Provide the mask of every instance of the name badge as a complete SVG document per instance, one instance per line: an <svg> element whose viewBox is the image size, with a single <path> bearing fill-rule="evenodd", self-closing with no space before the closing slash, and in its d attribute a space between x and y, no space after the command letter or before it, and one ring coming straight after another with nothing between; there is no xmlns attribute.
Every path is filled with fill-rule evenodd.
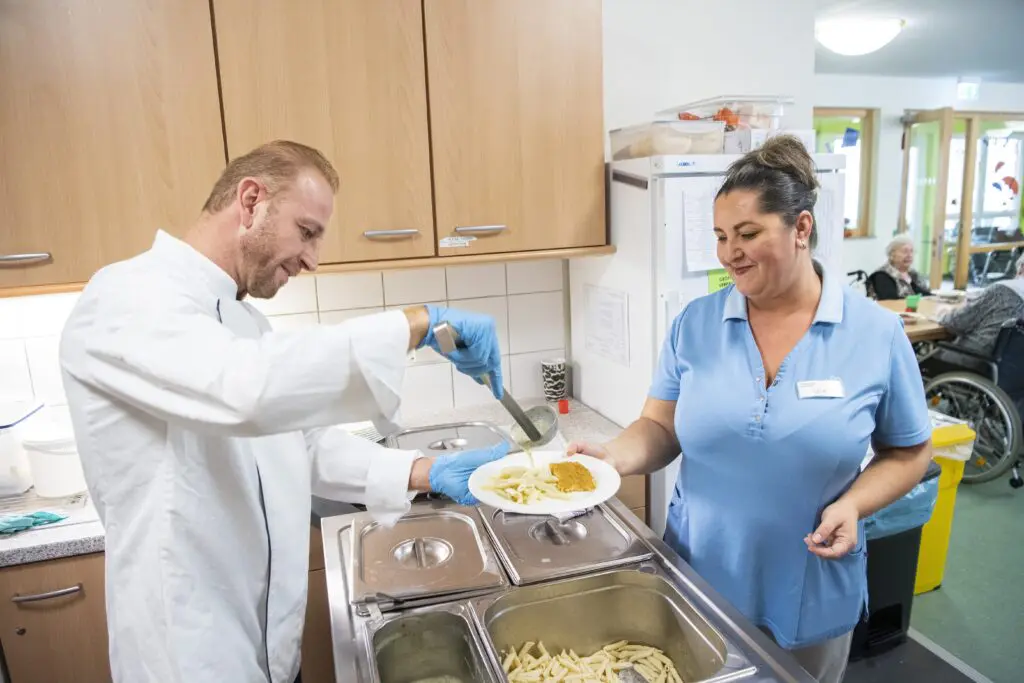
<svg viewBox="0 0 1024 683"><path fill-rule="evenodd" d="M841 379L830 379L826 380L802 381L797 383L798 396L800 399L819 398L843 398L845 394L843 385Z"/></svg>

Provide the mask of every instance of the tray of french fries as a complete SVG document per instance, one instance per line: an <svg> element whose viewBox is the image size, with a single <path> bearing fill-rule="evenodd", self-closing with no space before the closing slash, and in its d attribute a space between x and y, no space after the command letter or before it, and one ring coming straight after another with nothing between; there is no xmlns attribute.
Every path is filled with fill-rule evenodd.
<svg viewBox="0 0 1024 683"><path fill-rule="evenodd" d="M563 650L555 654L548 651L542 642L527 642L517 651L511 648L501 656L503 670L511 683L545 683L552 681L571 683L595 681L601 683L618 683L623 680L638 680L634 677L621 675L625 671L635 672L649 683L683 683L672 661L659 649L622 640L607 645L596 651L582 656L571 650Z"/></svg>

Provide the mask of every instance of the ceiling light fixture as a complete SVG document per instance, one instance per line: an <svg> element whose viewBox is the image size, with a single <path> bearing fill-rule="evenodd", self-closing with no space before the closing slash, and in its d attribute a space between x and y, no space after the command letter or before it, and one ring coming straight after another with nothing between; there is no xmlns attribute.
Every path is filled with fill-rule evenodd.
<svg viewBox="0 0 1024 683"><path fill-rule="evenodd" d="M894 40L905 26L905 21L897 18L833 18L816 21L815 37L822 45L831 51L841 55L856 56L867 54L878 50Z"/></svg>

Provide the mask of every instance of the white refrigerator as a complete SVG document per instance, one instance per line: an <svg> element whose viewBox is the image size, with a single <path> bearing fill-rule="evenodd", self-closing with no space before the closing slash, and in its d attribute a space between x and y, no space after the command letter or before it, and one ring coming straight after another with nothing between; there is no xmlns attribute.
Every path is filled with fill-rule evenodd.
<svg viewBox="0 0 1024 683"><path fill-rule="evenodd" d="M609 165L609 218L611 242L616 248L615 255L569 261L572 360L574 396L623 428L638 417L647 394L663 339L672 321L688 302L722 285L722 272L716 256L713 229L713 199L729 165L740 157L731 155L663 156L617 161ZM821 185L815 212L819 235L815 255L829 270L842 273L843 207L845 158L841 155L814 155ZM671 466L649 477L648 512L651 527L659 534L664 533L666 513L680 464L679 458Z"/></svg>

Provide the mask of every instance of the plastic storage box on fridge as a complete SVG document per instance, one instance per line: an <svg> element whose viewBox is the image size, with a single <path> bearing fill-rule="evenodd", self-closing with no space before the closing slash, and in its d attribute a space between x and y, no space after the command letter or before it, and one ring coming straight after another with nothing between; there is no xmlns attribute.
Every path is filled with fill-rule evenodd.
<svg viewBox="0 0 1024 683"><path fill-rule="evenodd" d="M718 154L722 153L725 124L719 121L677 121L656 121L611 131L610 138L613 160L640 158L658 155L671 155Z"/></svg>
<svg viewBox="0 0 1024 683"><path fill-rule="evenodd" d="M793 104L793 99L786 96L720 96L667 109L656 113L659 118L670 117L685 120L714 120L724 122L726 131L748 128L774 130L781 128L781 120L785 110L785 106Z"/></svg>
<svg viewBox="0 0 1024 683"><path fill-rule="evenodd" d="M791 135L799 139L810 154L815 154L816 138L815 130L788 130L780 129L776 130L747 128L726 132L724 136L724 153L729 154L744 154L762 147L769 138L781 134Z"/></svg>

